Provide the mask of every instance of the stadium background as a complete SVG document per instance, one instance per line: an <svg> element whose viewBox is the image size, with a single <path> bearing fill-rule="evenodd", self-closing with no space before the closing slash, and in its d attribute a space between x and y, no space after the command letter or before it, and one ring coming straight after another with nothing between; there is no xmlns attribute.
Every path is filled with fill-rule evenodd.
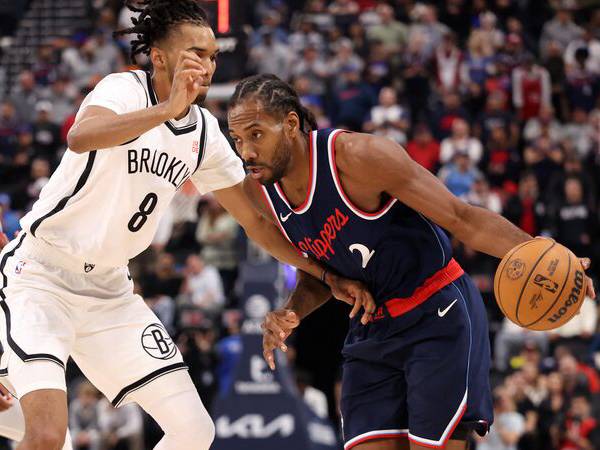
<svg viewBox="0 0 600 450"><path fill-rule="evenodd" d="M452 0L432 2L357 0L260 1L206 0L222 50L207 106L226 130L225 103L235 81L251 73L271 72L291 81L322 127L332 126L381 134L403 144L413 158L440 177L452 192L471 203L499 212L531 234L551 236L583 256L593 257L590 275L597 280L599 259L598 194L600 173L600 6L595 1L491 0ZM66 149L65 138L81 100L106 73L128 69L128 41L112 39L113 30L127 26L131 15L120 0L13 0L0 2L0 209L3 228L10 236L19 230L18 219L29 209ZM131 269L137 288L173 336L185 357L203 401L212 412L231 387L235 361L260 354L257 337L244 349L245 281L253 280L252 267L268 267L279 299L293 283L293 270L277 266L245 239L236 223L209 196L202 198L188 185L177 195L150 249L132 261ZM492 374L497 424L488 437L475 443L482 450L600 450L600 339L597 302L587 298L579 315L557 332L533 334L504 321L492 296L492 279L497 261L455 242L456 257L481 288L489 315L494 364ZM339 426L338 407L340 350L346 327L346 306L332 301L302 323L287 354L288 366L278 376L293 400L307 406L313 416ZM71 410L70 425L77 449L150 449L160 434L155 425L134 406L114 412L72 365L68 371ZM269 426L240 424L237 437L248 440L239 448L218 436L218 448L269 449L286 427ZM252 378L273 380L254 357ZM271 403L254 402L257 413L265 413Z"/></svg>

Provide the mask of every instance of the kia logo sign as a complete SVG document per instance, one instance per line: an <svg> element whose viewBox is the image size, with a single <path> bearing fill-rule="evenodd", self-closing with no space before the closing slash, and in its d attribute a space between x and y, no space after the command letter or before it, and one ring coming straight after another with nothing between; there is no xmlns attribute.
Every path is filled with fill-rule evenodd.
<svg viewBox="0 0 600 450"><path fill-rule="evenodd" d="M266 439L275 436L285 438L290 436L294 433L295 427L295 420L293 415L289 414L284 414L279 416L266 424L264 417L259 414L247 414L232 422L228 416L221 416L215 422L217 437L224 439L232 438L251 439Z"/></svg>

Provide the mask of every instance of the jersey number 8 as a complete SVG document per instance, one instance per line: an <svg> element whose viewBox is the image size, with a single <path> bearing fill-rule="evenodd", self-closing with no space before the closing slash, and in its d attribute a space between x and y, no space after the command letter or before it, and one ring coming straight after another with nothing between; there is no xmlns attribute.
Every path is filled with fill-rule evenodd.
<svg viewBox="0 0 600 450"><path fill-rule="evenodd" d="M158 198L157 194L153 193L148 193L141 203L139 207L139 211L134 214L131 218L128 223L128 229L132 232L136 232L140 230L147 221L148 217L154 210L158 202Z"/></svg>

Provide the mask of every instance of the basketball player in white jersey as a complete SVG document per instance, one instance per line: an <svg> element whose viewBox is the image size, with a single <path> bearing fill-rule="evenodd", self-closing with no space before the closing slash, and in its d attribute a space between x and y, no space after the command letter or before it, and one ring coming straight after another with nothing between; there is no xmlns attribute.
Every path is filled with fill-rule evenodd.
<svg viewBox="0 0 600 450"><path fill-rule="evenodd" d="M70 355L89 380L117 406L135 401L157 421L165 433L156 450L208 450L214 436L214 427L186 370L181 354L162 325L139 296L133 294L133 283L126 267L129 260L149 246L161 217L176 190L190 179L202 194L213 190L218 201L241 223L248 235L276 257L328 282L335 296L355 304L354 315L361 305L365 306L365 323L374 308L373 299L356 283L342 280L297 253L274 226L262 218L254 209L243 189L243 166L220 131L216 120L208 111L198 106L206 96L214 70L218 49L205 14L196 0L147 0L133 27L120 33L135 33L139 39L132 41L132 54L148 53L153 66L153 75L140 71L107 75L84 100L68 137L69 148L30 212L20 221L23 231L0 252L0 382L19 399L25 418L25 434L17 450L59 450L63 445L67 427L67 403L64 368Z"/></svg>

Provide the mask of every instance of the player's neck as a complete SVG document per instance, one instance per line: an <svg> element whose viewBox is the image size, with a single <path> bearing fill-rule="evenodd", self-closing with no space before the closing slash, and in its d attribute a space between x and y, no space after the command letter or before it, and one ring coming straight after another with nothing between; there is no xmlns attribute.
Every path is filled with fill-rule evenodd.
<svg viewBox="0 0 600 450"><path fill-rule="evenodd" d="M296 206L301 205L304 201L310 188L310 153L309 136L301 133L293 143L291 151L292 152L289 166L286 174L281 180L281 184L287 197Z"/></svg>
<svg viewBox="0 0 600 450"><path fill-rule="evenodd" d="M157 73L156 70L153 74L151 79L153 88L156 94L158 103L160 103L168 100L170 93L171 86L171 82L166 75L162 73ZM186 116L189 111L189 106L183 113L173 119L179 120Z"/></svg>

